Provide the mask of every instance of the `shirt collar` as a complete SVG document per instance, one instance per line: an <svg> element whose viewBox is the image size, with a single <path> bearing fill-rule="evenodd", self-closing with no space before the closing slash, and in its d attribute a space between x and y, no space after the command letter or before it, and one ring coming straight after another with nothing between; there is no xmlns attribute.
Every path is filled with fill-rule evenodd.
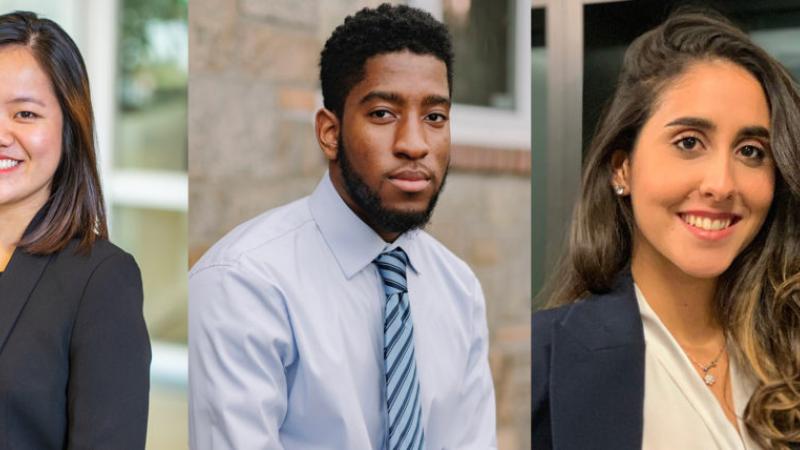
<svg viewBox="0 0 800 450"><path fill-rule="evenodd" d="M319 228L323 238L331 250L346 278L350 278L372 263L379 254L400 247L405 251L409 258L411 269L417 273L417 269L414 265L416 249L416 236L419 231L415 230L404 233L391 243L387 243L370 227L359 218L347 205L338 193L332 183L327 171L310 197L309 204L311 214Z"/></svg>

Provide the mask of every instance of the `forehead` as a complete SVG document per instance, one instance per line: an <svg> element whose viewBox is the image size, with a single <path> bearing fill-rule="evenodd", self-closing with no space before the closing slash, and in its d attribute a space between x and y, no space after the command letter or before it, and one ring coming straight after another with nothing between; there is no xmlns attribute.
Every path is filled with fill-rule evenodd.
<svg viewBox="0 0 800 450"><path fill-rule="evenodd" d="M0 46L0 92L19 94L26 93L44 95L53 94L50 80L37 61L29 48L18 45Z"/></svg>
<svg viewBox="0 0 800 450"><path fill-rule="evenodd" d="M401 51L377 55L369 58L364 64L364 78L353 87L348 95L347 102L358 101L369 92L378 91L391 92L412 101L416 98L423 98L433 95L444 97L449 97L447 70L445 63L432 55L421 55L406 51Z"/></svg>
<svg viewBox="0 0 800 450"><path fill-rule="evenodd" d="M728 124L742 126L762 126L769 129L770 112L763 86L751 73L741 66L727 60L707 60L693 63L681 74L663 88L656 102L652 117L666 120L680 116L706 118L720 124Z"/></svg>

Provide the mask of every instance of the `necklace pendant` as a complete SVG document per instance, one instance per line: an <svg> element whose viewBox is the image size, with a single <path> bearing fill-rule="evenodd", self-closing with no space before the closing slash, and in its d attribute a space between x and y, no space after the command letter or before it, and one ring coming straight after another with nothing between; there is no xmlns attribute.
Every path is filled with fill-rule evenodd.
<svg viewBox="0 0 800 450"><path fill-rule="evenodd" d="M716 380L716 378L714 375L706 373L703 379L706 385L710 386L714 384Z"/></svg>

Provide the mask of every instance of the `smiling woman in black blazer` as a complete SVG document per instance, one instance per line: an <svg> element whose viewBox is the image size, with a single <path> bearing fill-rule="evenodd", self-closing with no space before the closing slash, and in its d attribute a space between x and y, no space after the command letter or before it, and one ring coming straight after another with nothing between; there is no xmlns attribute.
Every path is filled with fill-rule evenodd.
<svg viewBox="0 0 800 450"><path fill-rule="evenodd" d="M635 40L627 51L615 96L601 119L584 166L581 195L572 223L570 248L551 290L550 309L533 315L533 418L532 441L534 449L658 449L739 450L799 448L800 442L800 95L788 72L741 31L716 14L682 10Z"/></svg>
<svg viewBox="0 0 800 450"><path fill-rule="evenodd" d="M86 70L76 45L57 24L29 13L0 15L0 273L0 449L144 449L148 405L150 345L142 314L142 290L139 270L132 257L108 242L106 221L96 165L92 111Z"/></svg>

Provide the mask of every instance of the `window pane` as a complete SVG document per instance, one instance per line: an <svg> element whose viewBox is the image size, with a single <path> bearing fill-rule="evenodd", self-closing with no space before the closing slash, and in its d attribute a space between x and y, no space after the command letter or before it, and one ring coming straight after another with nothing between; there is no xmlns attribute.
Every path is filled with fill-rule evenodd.
<svg viewBox="0 0 800 450"><path fill-rule="evenodd" d="M510 16L513 0L483 1L458 0L443 0L444 21L452 34L455 54L453 92L454 101L458 103L507 109L515 109L513 87L514 62L512 57L514 50L513 30L514 23Z"/></svg>
<svg viewBox="0 0 800 450"><path fill-rule="evenodd" d="M188 49L186 0L123 0L121 4L121 21L118 63L119 78L117 88L118 105L115 138L114 167L129 169L178 170L185 171L187 166L187 140L185 132L186 128Z"/></svg>
<svg viewBox="0 0 800 450"><path fill-rule="evenodd" d="M169 341L186 344L187 340L187 217L185 212L170 211L119 206L113 207L111 240L132 254L138 262L142 273L144 288L144 313L151 339Z"/></svg>

